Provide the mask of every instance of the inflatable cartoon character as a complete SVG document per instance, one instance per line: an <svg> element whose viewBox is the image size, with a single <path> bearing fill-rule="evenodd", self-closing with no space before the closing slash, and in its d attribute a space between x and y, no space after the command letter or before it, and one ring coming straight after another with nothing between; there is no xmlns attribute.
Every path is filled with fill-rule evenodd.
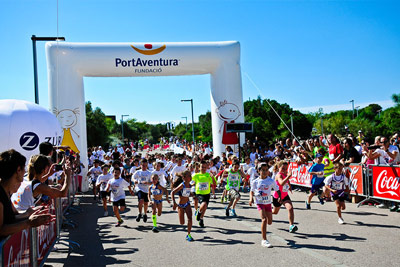
<svg viewBox="0 0 400 267"><path fill-rule="evenodd" d="M229 144L237 144L238 142L238 138L237 133L227 133L226 130L226 124L229 123L234 123L235 121L241 114L237 105L232 103L228 103L225 99L223 102L220 102L220 106L216 109L216 111L219 117L223 122L219 130L219 133L221 133L221 128L223 127L222 143L226 145Z"/></svg>
<svg viewBox="0 0 400 267"><path fill-rule="evenodd" d="M54 113L57 117L63 129L64 135L63 133L63 138L61 144L63 146L69 146L74 152L79 153L80 153L79 149L78 149L72 136L71 130L76 134L79 139L80 136L72 129L77 123L77 116L79 113L79 109L77 108L73 110L69 109L64 109L60 111L56 109L54 109Z"/></svg>

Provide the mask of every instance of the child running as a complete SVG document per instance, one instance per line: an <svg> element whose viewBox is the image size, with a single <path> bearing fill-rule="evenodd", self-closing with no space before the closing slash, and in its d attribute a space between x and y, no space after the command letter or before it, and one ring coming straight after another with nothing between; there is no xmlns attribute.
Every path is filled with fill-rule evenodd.
<svg viewBox="0 0 400 267"><path fill-rule="evenodd" d="M268 165L264 163L260 165L260 171L261 175L256 179L252 181L251 187L249 204L251 207L254 202L253 196L255 197L258 211L262 220L261 227L262 238L261 245L265 247L271 248L272 246L267 239L267 224L271 225L272 223L271 193L271 189L278 190L279 188L275 182L268 175Z"/></svg>
<svg viewBox="0 0 400 267"><path fill-rule="evenodd" d="M121 172L120 168L115 168L113 172L114 177L108 181L106 191L109 192L111 188L111 200L113 203L113 210L115 215L118 220L117 224L114 226L118 227L124 222L121 218L120 213L124 211L126 207L125 200L125 192L123 188L128 187L129 190L131 195L134 196L134 194L130 185L126 180L120 177L121 173Z"/></svg>
<svg viewBox="0 0 400 267"><path fill-rule="evenodd" d="M165 188L161 186L159 181L159 177L158 175L153 173L151 177L151 180L152 184L149 188L149 199L151 199L150 203L149 203L152 207L152 216L153 226L152 230L154 233L158 233L159 231L157 228L157 215L161 217L162 211L162 198L163 194L166 190ZM168 203L169 201L168 194L166 194L167 198Z"/></svg>
<svg viewBox="0 0 400 267"><path fill-rule="evenodd" d="M317 152L316 157L314 164L310 167L309 172L309 174L313 176L311 182L312 186L311 188L311 192L305 202L306 206L307 209L311 209L311 201L313 197L317 194L318 194L318 198L322 206L324 202L322 194L323 190L322 189L324 185L324 170L325 166L326 165L322 164L323 155Z"/></svg>
<svg viewBox="0 0 400 267"><path fill-rule="evenodd" d="M290 224L289 228L289 232L292 233L296 232L298 229L298 227L294 225L294 211L292 203L290 198L288 194L290 187L289 179L291 178L291 173L289 176L287 172L288 170L288 161L279 161L276 165L278 172L275 177L275 181L279 188L279 191L275 191L273 197L273 214L278 214L279 211L282 204L285 206L288 211L289 223Z"/></svg>
<svg viewBox="0 0 400 267"><path fill-rule="evenodd" d="M188 233L185 239L190 242L195 240L191 237L192 219L192 211L189 198L191 194L191 181L192 179L190 171L183 171L183 178L179 175L174 185L174 190L170 193L173 201L173 211L178 207L178 212L180 224L183 225L185 222L184 217L185 212L188 220L187 229ZM175 194L179 194L179 204L176 203L175 198Z"/></svg>
<svg viewBox="0 0 400 267"><path fill-rule="evenodd" d="M98 176L96 183L96 186L100 186L100 197L102 198L102 202L104 211L104 216L108 216L107 203L107 197L110 197L110 192L107 192L106 188L109 180L112 179L113 175L107 171L109 170L108 165L105 165L105 164L101 166L102 172L102 174Z"/></svg>
<svg viewBox="0 0 400 267"><path fill-rule="evenodd" d="M237 203L240 199L241 196L239 192L241 182L241 178L245 179L246 177L244 173L239 169L240 165L240 164L239 160L235 160L232 164L232 168L228 171L226 190L227 190L229 198L229 202L225 209L227 218L230 214L230 209L232 206L231 215L235 217L237 216L235 209Z"/></svg>
<svg viewBox="0 0 400 267"><path fill-rule="evenodd" d="M343 220L341 211L346 209L345 202L346 197L345 192L349 192L349 179L344 175L343 170L343 164L338 162L334 164L334 168L335 172L331 175L326 178L325 182L325 186L331 193L332 199L334 200L337 207L338 221L339 224L344 224L344 220Z"/></svg>

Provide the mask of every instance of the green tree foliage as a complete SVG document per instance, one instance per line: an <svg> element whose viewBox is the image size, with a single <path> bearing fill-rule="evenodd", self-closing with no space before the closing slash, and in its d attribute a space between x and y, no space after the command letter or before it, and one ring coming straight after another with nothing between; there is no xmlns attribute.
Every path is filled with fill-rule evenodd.
<svg viewBox="0 0 400 267"><path fill-rule="evenodd" d="M106 119L107 119L104 113L97 107L94 111L92 108L91 102L86 102L86 115L87 137L88 147L92 146L103 145L103 146L108 143L108 139L109 133L107 126Z"/></svg>

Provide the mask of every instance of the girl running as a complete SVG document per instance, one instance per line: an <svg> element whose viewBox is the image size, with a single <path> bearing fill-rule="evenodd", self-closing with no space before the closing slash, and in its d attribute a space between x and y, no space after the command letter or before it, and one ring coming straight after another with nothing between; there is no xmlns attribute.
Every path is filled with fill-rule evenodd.
<svg viewBox="0 0 400 267"><path fill-rule="evenodd" d="M125 200L125 192L123 188L128 187L129 190L131 195L134 196L134 194L130 185L126 180L120 177L121 173L121 169L119 168L115 168L113 172L114 178L110 179L107 185L106 190L108 193L111 189L111 200L113 203L113 210L115 215L118 220L117 224L114 226L118 227L124 222L121 218L120 213L124 211L126 207Z"/></svg>
<svg viewBox="0 0 400 267"><path fill-rule="evenodd" d="M152 206L152 216L153 226L152 230L154 233L158 233L159 231L157 228L157 215L161 217L162 211L162 197L166 189L160 185L159 179L158 175L153 173L151 177L151 179L152 185L150 185L149 190L149 199L151 200L149 204ZM169 202L168 194L166 192L167 200Z"/></svg>
<svg viewBox="0 0 400 267"><path fill-rule="evenodd" d="M298 227L294 225L294 212L292 203L287 191L291 190L289 179L291 178L291 174L288 175L287 171L288 171L288 161L279 161L276 165L278 172L275 177L275 181L279 188L279 191L275 191L273 197L273 215L278 214L279 211L282 204L285 206L288 211L289 223L290 224L289 228L289 232L292 233L296 232L298 229Z"/></svg>
<svg viewBox="0 0 400 267"><path fill-rule="evenodd" d="M183 225L185 222L184 218L184 214L186 213L188 221L187 225L188 229L188 233L185 239L190 242L195 240L191 237L192 219L192 211L189 198L191 194L191 181L192 179L190 171L184 171L182 175L178 177L174 185L174 190L170 193L173 201L173 211L178 207L178 212L180 224ZM179 194L179 204L176 203L175 198L175 194Z"/></svg>
<svg viewBox="0 0 400 267"><path fill-rule="evenodd" d="M251 187L249 205L252 206L255 196L258 211L262 220L261 227L262 238L261 245L264 247L272 247L272 246L267 239L266 231L267 233L267 224L271 225L272 223L271 193L271 189L278 190L279 188L273 179L268 176L268 164L262 163L260 169L261 175L256 179L252 181Z"/></svg>
<svg viewBox="0 0 400 267"><path fill-rule="evenodd" d="M331 175L326 178L325 182L325 186L331 193L332 199L334 200L337 207L338 221L339 224L344 224L344 221L342 217L341 211L346 209L345 202L346 197L345 193L350 191L349 186L349 179L344 175L343 170L343 164L338 162L334 164L334 168L335 172Z"/></svg>
<svg viewBox="0 0 400 267"><path fill-rule="evenodd" d="M113 175L107 171L109 171L109 166L104 164L104 165L101 166L102 171L102 175L98 175L100 176L97 178L96 186L100 186L100 198L101 196L104 212L104 216L108 216L107 203L107 197L110 197L110 192L107 192L106 190L108 181L111 179L112 179Z"/></svg>

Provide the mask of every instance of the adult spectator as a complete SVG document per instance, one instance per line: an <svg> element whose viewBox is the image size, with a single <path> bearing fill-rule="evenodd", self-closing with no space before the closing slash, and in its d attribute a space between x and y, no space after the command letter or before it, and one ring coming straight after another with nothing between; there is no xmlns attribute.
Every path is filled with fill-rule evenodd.
<svg viewBox="0 0 400 267"><path fill-rule="evenodd" d="M387 162L392 164L392 163L396 164L397 157L399 153L399 149L397 146L390 144L388 139L385 137L381 137L380 139L380 143L382 147L382 149L386 152L389 157L389 162Z"/></svg>
<svg viewBox="0 0 400 267"><path fill-rule="evenodd" d="M335 163L339 162L342 157L343 152L343 148L339 142L338 138L334 135L333 134L329 134L328 136L329 150L329 157L333 163Z"/></svg>
<svg viewBox="0 0 400 267"><path fill-rule="evenodd" d="M24 177L25 171L26 158L18 152L12 149L12 150L5 151L0 154L0 238L3 238L9 235L19 232L24 229L31 227L35 227L46 224L55 219L52 215L48 214L48 210L41 210L42 207L30 208L24 213L17 213L11 202L10 196L17 191Z"/></svg>
<svg viewBox="0 0 400 267"><path fill-rule="evenodd" d="M357 150L353 147L353 144L351 139L350 138L346 138L343 143L345 147L344 148L343 157L341 161L346 166L353 163L360 163L361 161L361 157Z"/></svg>

